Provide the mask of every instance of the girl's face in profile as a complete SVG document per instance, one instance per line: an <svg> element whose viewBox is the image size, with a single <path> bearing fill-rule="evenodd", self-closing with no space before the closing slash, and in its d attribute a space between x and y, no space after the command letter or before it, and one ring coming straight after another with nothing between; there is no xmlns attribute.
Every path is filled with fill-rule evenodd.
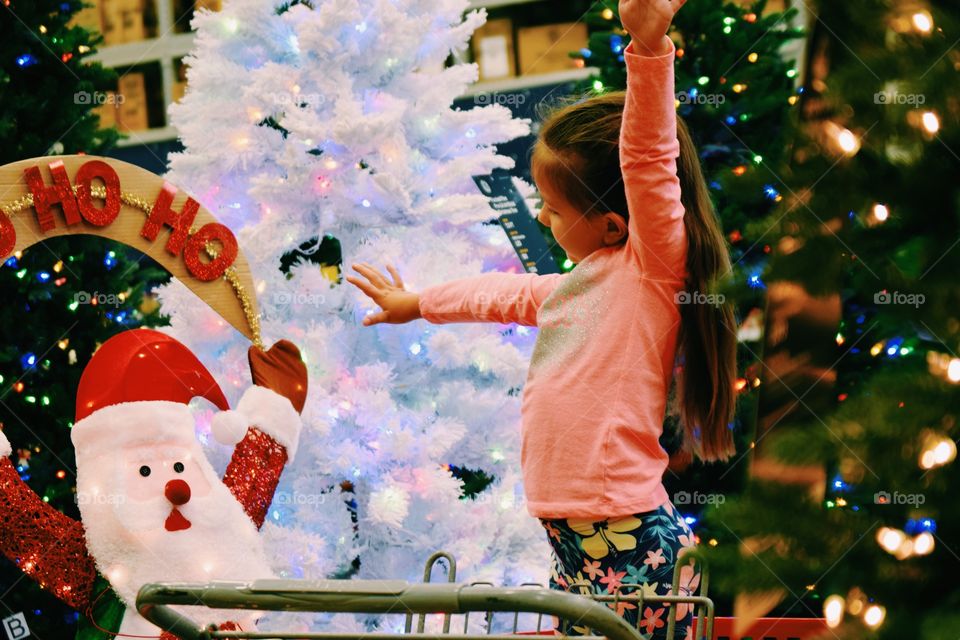
<svg viewBox="0 0 960 640"><path fill-rule="evenodd" d="M553 187L544 175L534 180L542 198L542 206L538 216L540 222L550 228L556 240L573 263L578 263L597 250L610 245L610 221L607 217L615 214L588 216L566 200L560 192Z"/></svg>

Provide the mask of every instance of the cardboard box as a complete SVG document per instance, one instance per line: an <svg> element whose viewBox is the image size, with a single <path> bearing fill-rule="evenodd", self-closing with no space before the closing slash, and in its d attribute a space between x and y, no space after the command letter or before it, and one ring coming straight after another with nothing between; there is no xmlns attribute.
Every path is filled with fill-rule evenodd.
<svg viewBox="0 0 960 640"><path fill-rule="evenodd" d="M101 10L99 0L84 0L94 6L86 7L75 13L70 23L71 26L79 26L91 31L102 32L103 28Z"/></svg>
<svg viewBox="0 0 960 640"><path fill-rule="evenodd" d="M141 131L149 128L145 79L142 73L130 72L119 78L118 103L117 127L122 131Z"/></svg>
<svg viewBox="0 0 960 640"><path fill-rule="evenodd" d="M102 22L102 31L104 38L104 45L108 46L123 43L123 35L121 13L118 7L119 0L101 0Z"/></svg>
<svg viewBox="0 0 960 640"><path fill-rule="evenodd" d="M189 66L182 59L174 60L175 78L172 84L171 95L172 102L179 102L185 94L187 87Z"/></svg>
<svg viewBox="0 0 960 640"><path fill-rule="evenodd" d="M765 5L762 16L766 16L776 12L783 12L790 8L794 3L789 0L771 0ZM751 7L754 3L753 0L736 0L736 3L745 8Z"/></svg>
<svg viewBox="0 0 960 640"><path fill-rule="evenodd" d="M480 73L479 79L483 81L516 76L515 51L512 20L504 18L489 21L475 31L472 41L472 48L474 59L478 64Z"/></svg>
<svg viewBox="0 0 960 640"><path fill-rule="evenodd" d="M187 83L183 81L176 81L172 83L172 98L173 102L180 102L184 95L187 87Z"/></svg>
<svg viewBox="0 0 960 640"><path fill-rule="evenodd" d="M145 7L144 6L144 0L120 0L121 14L121 20L123 31L123 42L134 42L146 39L146 32L144 18Z"/></svg>
<svg viewBox="0 0 960 640"><path fill-rule="evenodd" d="M221 6L222 4L221 0L197 0L194 4L194 10L205 9L216 12L221 10Z"/></svg>
<svg viewBox="0 0 960 640"><path fill-rule="evenodd" d="M99 116L100 120L99 127L104 129L113 127L117 125L118 112L117 97L116 92L111 91L104 94L104 101L93 109L94 113Z"/></svg>
<svg viewBox="0 0 960 640"><path fill-rule="evenodd" d="M138 41L146 39L146 31L144 23L144 0L101 0L103 23L103 32L106 46Z"/></svg>
<svg viewBox="0 0 960 640"><path fill-rule="evenodd" d="M577 59L570 57L571 53L579 51L588 45L588 27L582 23L562 23L542 26L522 28L518 30L519 67L521 75L540 74L575 69L579 67Z"/></svg>

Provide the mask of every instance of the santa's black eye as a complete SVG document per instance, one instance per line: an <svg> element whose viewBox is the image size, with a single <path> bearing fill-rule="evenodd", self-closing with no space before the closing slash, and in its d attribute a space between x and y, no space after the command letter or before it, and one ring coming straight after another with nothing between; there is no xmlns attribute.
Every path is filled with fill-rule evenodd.
<svg viewBox="0 0 960 640"><path fill-rule="evenodd" d="M148 477L151 473L151 469L148 465L144 465L140 467L139 471L140 475L144 477Z"/></svg>
<svg viewBox="0 0 960 640"><path fill-rule="evenodd" d="M181 462L176 462L173 466L174 471L177 473L181 473L183 472L185 468L183 463Z"/></svg>

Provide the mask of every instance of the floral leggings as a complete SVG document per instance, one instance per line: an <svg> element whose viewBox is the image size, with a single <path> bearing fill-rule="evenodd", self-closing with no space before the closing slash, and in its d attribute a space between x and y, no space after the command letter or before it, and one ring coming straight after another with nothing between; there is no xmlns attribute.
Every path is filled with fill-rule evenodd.
<svg viewBox="0 0 960 640"><path fill-rule="evenodd" d="M587 583L594 594L614 594L618 589L623 596L633 592L639 587L646 595L670 595L677 556L681 549L694 546L694 536L683 518L668 501L656 510L620 519L595 522L587 520L565 519L541 520L553 549L553 564L550 581L550 588L576 593L581 592L575 583ZM685 640L692 637L693 605L678 604L675 639L666 639L669 607L643 604L642 613L633 602L610 602L610 606L630 624L651 640ZM700 583L700 567L688 564L681 568L679 595L693 595ZM587 629L574 625L565 631L569 635L586 635Z"/></svg>

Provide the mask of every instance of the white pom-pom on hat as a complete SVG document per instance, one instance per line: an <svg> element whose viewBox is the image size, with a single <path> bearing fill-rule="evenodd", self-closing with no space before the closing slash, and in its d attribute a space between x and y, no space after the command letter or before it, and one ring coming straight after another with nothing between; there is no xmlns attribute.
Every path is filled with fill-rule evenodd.
<svg viewBox="0 0 960 640"><path fill-rule="evenodd" d="M4 434L2 430L0 430L0 457L6 457L10 455L12 451L12 448L8 440Z"/></svg>
<svg viewBox="0 0 960 640"><path fill-rule="evenodd" d="M250 425L246 416L242 412L231 410L216 413L213 417L211 423L211 431L217 441L222 444L230 446L235 445L243 439Z"/></svg>

